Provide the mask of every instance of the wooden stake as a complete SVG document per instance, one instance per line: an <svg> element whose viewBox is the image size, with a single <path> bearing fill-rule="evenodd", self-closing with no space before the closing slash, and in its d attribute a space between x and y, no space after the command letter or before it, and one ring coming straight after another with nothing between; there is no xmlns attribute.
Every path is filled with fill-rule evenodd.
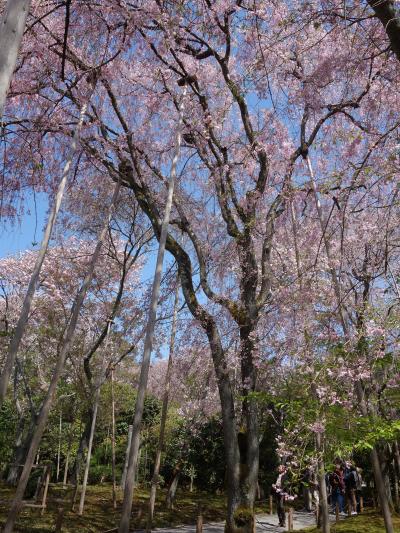
<svg viewBox="0 0 400 533"><path fill-rule="evenodd" d="M198 506L197 518L196 525L196 533L202 533L203 529L203 522L202 507L200 503Z"/></svg>
<svg viewBox="0 0 400 533"><path fill-rule="evenodd" d="M64 507L58 507L57 510L57 517L55 527L55 533L61 533L62 529L62 524L65 510Z"/></svg>
<svg viewBox="0 0 400 533"><path fill-rule="evenodd" d="M291 531L293 530L293 509L294 508L290 507L288 513L288 530Z"/></svg>
<svg viewBox="0 0 400 533"><path fill-rule="evenodd" d="M272 515L273 513L273 497L271 494L269 497L269 514Z"/></svg>

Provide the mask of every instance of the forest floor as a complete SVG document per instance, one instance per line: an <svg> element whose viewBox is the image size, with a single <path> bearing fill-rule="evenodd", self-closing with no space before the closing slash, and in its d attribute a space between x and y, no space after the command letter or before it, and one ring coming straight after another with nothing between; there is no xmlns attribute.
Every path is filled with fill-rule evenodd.
<svg viewBox="0 0 400 533"><path fill-rule="evenodd" d="M14 531L26 533L54 532L57 516L57 508L61 505L53 500L67 500L62 526L62 533L85 533L115 531L120 516L122 497L122 491L118 491L118 503L116 511L112 505L112 492L110 483L88 487L85 508L83 517L77 514L77 503L75 507L75 511L71 511L71 489L64 490L60 485L50 485L48 507L42 517L39 509L25 508L21 513ZM209 523L213 530L223 532L223 521L225 517L225 496L195 492L190 492L178 489L174 510L167 510L164 503L165 497L165 491L160 489L158 495L155 511L154 528L167 528L171 531L175 527L186 524L195 524L200 504L202 508L205 533ZM332 533L384 533L383 522L378 515L368 511L365 515L343 520L338 524L332 526ZM148 495L148 489L138 488L135 493L132 515L132 526L136 531L145 528ZM256 510L260 524L256 529L262 533L266 533L269 523L274 524L276 516L265 515L267 504L262 504L257 506ZM13 492L10 488L0 485L0 525L4 524L8 506L3 502L12 498ZM395 518L395 531L400 531L400 518ZM309 533L317 533L317 528L300 530ZM299 514L298 525L307 525L306 521L302 522ZM174 533L185 532L185 528L177 528ZM281 528L273 528L269 531L283 532Z"/></svg>
<svg viewBox="0 0 400 533"><path fill-rule="evenodd" d="M57 509L60 505L56 503L53 499L66 499L62 533L77 533L105 532L116 527L120 517L123 492L118 488L117 497L117 509L113 509L111 484L106 484L88 486L86 496L84 512L83 517L76 514L79 503L79 493L75 507L75 511L71 511L71 489L63 489L61 484L50 484L49 490L48 507L44 515L40 516L40 509L23 508L14 531L28 533L49 532L54 530L57 517ZM199 504L203 509L203 522L213 522L225 520L225 497L221 495L185 491L178 488L174 509L169 511L164 505L166 491L159 488L155 509L154 528L167 527L196 523ZM147 505L149 494L148 489L138 488L135 492L132 513L132 525L135 529L143 529L146 524ZM12 499L13 490L0 484L0 526L4 523L8 506L2 502Z"/></svg>
<svg viewBox="0 0 400 533"><path fill-rule="evenodd" d="M383 518L376 511L368 510L361 515L360 515L342 520L339 523L331 525L331 533L384 533L385 531ZM400 516L393 516L394 530L396 533L400 533ZM309 528L298 531L297 533L320 533L321 529L313 528Z"/></svg>

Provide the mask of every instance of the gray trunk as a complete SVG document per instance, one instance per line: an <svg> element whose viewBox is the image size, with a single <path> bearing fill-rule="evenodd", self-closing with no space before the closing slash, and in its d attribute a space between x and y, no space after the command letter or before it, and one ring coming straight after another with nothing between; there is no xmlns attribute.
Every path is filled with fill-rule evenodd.
<svg viewBox="0 0 400 533"><path fill-rule="evenodd" d="M168 408L170 387L175 342L179 297L179 283L177 278L176 285L171 333L169 351L168 365L166 374L162 408L159 436L151 484L148 513L147 531L151 531L155 504L157 487L159 482L159 474L161 462L161 456L164 443L165 428L167 419ZM191 477L191 492L192 490L193 480Z"/></svg>
<svg viewBox="0 0 400 533"><path fill-rule="evenodd" d="M2 404L6 395L8 384L10 377L27 323L31 306L38 282L40 273L47 250L49 242L61 203L63 196L73 158L77 145L80 131L88 104L84 104L81 109L79 120L72 137L70 150L68 158L63 170L63 174L56 193L55 200L50 213L41 245L34 267L23 303L21 312L12 338L8 350L6 360L0 379L0 405ZM0 43L0 51L2 49Z"/></svg>
<svg viewBox="0 0 400 533"><path fill-rule="evenodd" d="M62 344L48 390L39 415L35 431L30 446L27 457L8 516L8 517L2 533L12 533L16 519L21 509L23 496L26 488L35 457L39 447L40 443L54 399L57 385L62 373L66 359L74 339L76 327L84 299L92 281L95 266L108 231L110 220L115 208L115 204L119 193L120 185L118 182L115 187L111 205L103 228L101 232L94 252L82 285L76 297L72 308L69 322L63 338Z"/></svg>
<svg viewBox="0 0 400 533"><path fill-rule="evenodd" d="M179 107L179 119L175 149L168 186L167 198L161 230L155 273L153 283L151 301L148 318L143 357L141 364L141 368L133 423L132 442L130 452L125 486L121 520L119 526L119 533L129 533L129 527L134 486L134 474L137 465L141 426L145 397L147 386L154 332L160 287L163 262L173 196L176 174L177 165L180 152L183 122L183 103L187 88L185 84Z"/></svg>
<svg viewBox="0 0 400 533"><path fill-rule="evenodd" d="M20 47L30 7L31 0L8 0L0 23L0 118L3 118L4 109L6 98L15 68Z"/></svg>
<svg viewBox="0 0 400 533"><path fill-rule="evenodd" d="M129 454L131 445L132 437L133 426L129 425L128 431L128 435L126 453L124 467L122 475L121 482L120 486L124 491L126 478L129 459Z"/></svg>

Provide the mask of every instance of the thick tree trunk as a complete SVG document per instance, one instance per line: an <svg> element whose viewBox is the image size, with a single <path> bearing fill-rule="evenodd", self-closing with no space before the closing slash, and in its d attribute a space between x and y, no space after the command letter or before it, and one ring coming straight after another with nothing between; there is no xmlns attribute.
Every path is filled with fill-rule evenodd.
<svg viewBox="0 0 400 533"><path fill-rule="evenodd" d="M26 327L31 306L38 282L40 273L53 229L62 200L69 173L78 142L79 134L87 108L87 104L84 104L81 109L79 120L72 137L70 150L68 158L63 170L63 174L56 193L55 200L50 213L41 245L34 267L23 303L21 312L12 338L8 350L6 360L0 379L0 405L2 404L6 395L9 380L16 358L23 335ZM1 43L0 44L0 53L2 52Z"/></svg>
<svg viewBox="0 0 400 533"><path fill-rule="evenodd" d="M164 444L165 429L167 418L169 398L172 370L175 341L179 298L179 284L177 278L176 285L173 313L168 362L165 383L162 408L160 426L160 430L152 478L150 492L147 525L147 532L151 531L155 504L157 487L159 482L159 474L161 462L161 456ZM192 489L192 480L191 482L191 491Z"/></svg>
<svg viewBox="0 0 400 533"><path fill-rule="evenodd" d="M60 350L47 394L38 417L37 424L30 446L27 457L8 516L8 517L2 533L12 533L15 521L21 509L23 496L25 491L33 464L48 418L54 399L57 385L62 373L66 359L75 336L75 332L81 308L87 292L92 281L95 265L100 254L101 249L108 230L110 221L115 208L115 204L118 197L120 186L119 181L115 187L112 200L107 218L99 237L98 241L82 285L74 301L68 326L64 335L62 345Z"/></svg>
<svg viewBox="0 0 400 533"><path fill-rule="evenodd" d="M134 486L134 473L136 468L139 448L140 433L150 362L160 287L163 262L173 196L177 167L180 151L183 122L183 106L185 94L187 89L185 84L179 107L179 119L177 133L176 143L168 186L167 198L160 236L155 275L153 282L152 293L147 325L143 357L141 364L141 368L133 424L132 440L129 458L122 510L122 514L118 532L121 533L129 533L129 527Z"/></svg>
<svg viewBox="0 0 400 533"><path fill-rule="evenodd" d="M20 47L30 7L31 0L8 0L0 23L0 120L3 116L4 108L7 94L15 68Z"/></svg>

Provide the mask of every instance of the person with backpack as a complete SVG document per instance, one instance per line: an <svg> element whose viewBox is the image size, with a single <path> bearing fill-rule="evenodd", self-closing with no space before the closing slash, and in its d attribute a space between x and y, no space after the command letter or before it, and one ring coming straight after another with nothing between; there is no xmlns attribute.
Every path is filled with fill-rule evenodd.
<svg viewBox="0 0 400 533"><path fill-rule="evenodd" d="M350 463L346 463L346 471L344 479L345 485L345 497L349 515L357 515L357 509L356 494L358 478L358 474L355 466Z"/></svg>
<svg viewBox="0 0 400 533"><path fill-rule="evenodd" d="M329 477L329 481L331 488L331 495L333 511L334 513L336 510L336 505L338 505L340 514L345 515L345 507L344 509L345 502L344 498L345 490L345 484L343 476L343 472L340 463L335 464L335 470L331 473Z"/></svg>

